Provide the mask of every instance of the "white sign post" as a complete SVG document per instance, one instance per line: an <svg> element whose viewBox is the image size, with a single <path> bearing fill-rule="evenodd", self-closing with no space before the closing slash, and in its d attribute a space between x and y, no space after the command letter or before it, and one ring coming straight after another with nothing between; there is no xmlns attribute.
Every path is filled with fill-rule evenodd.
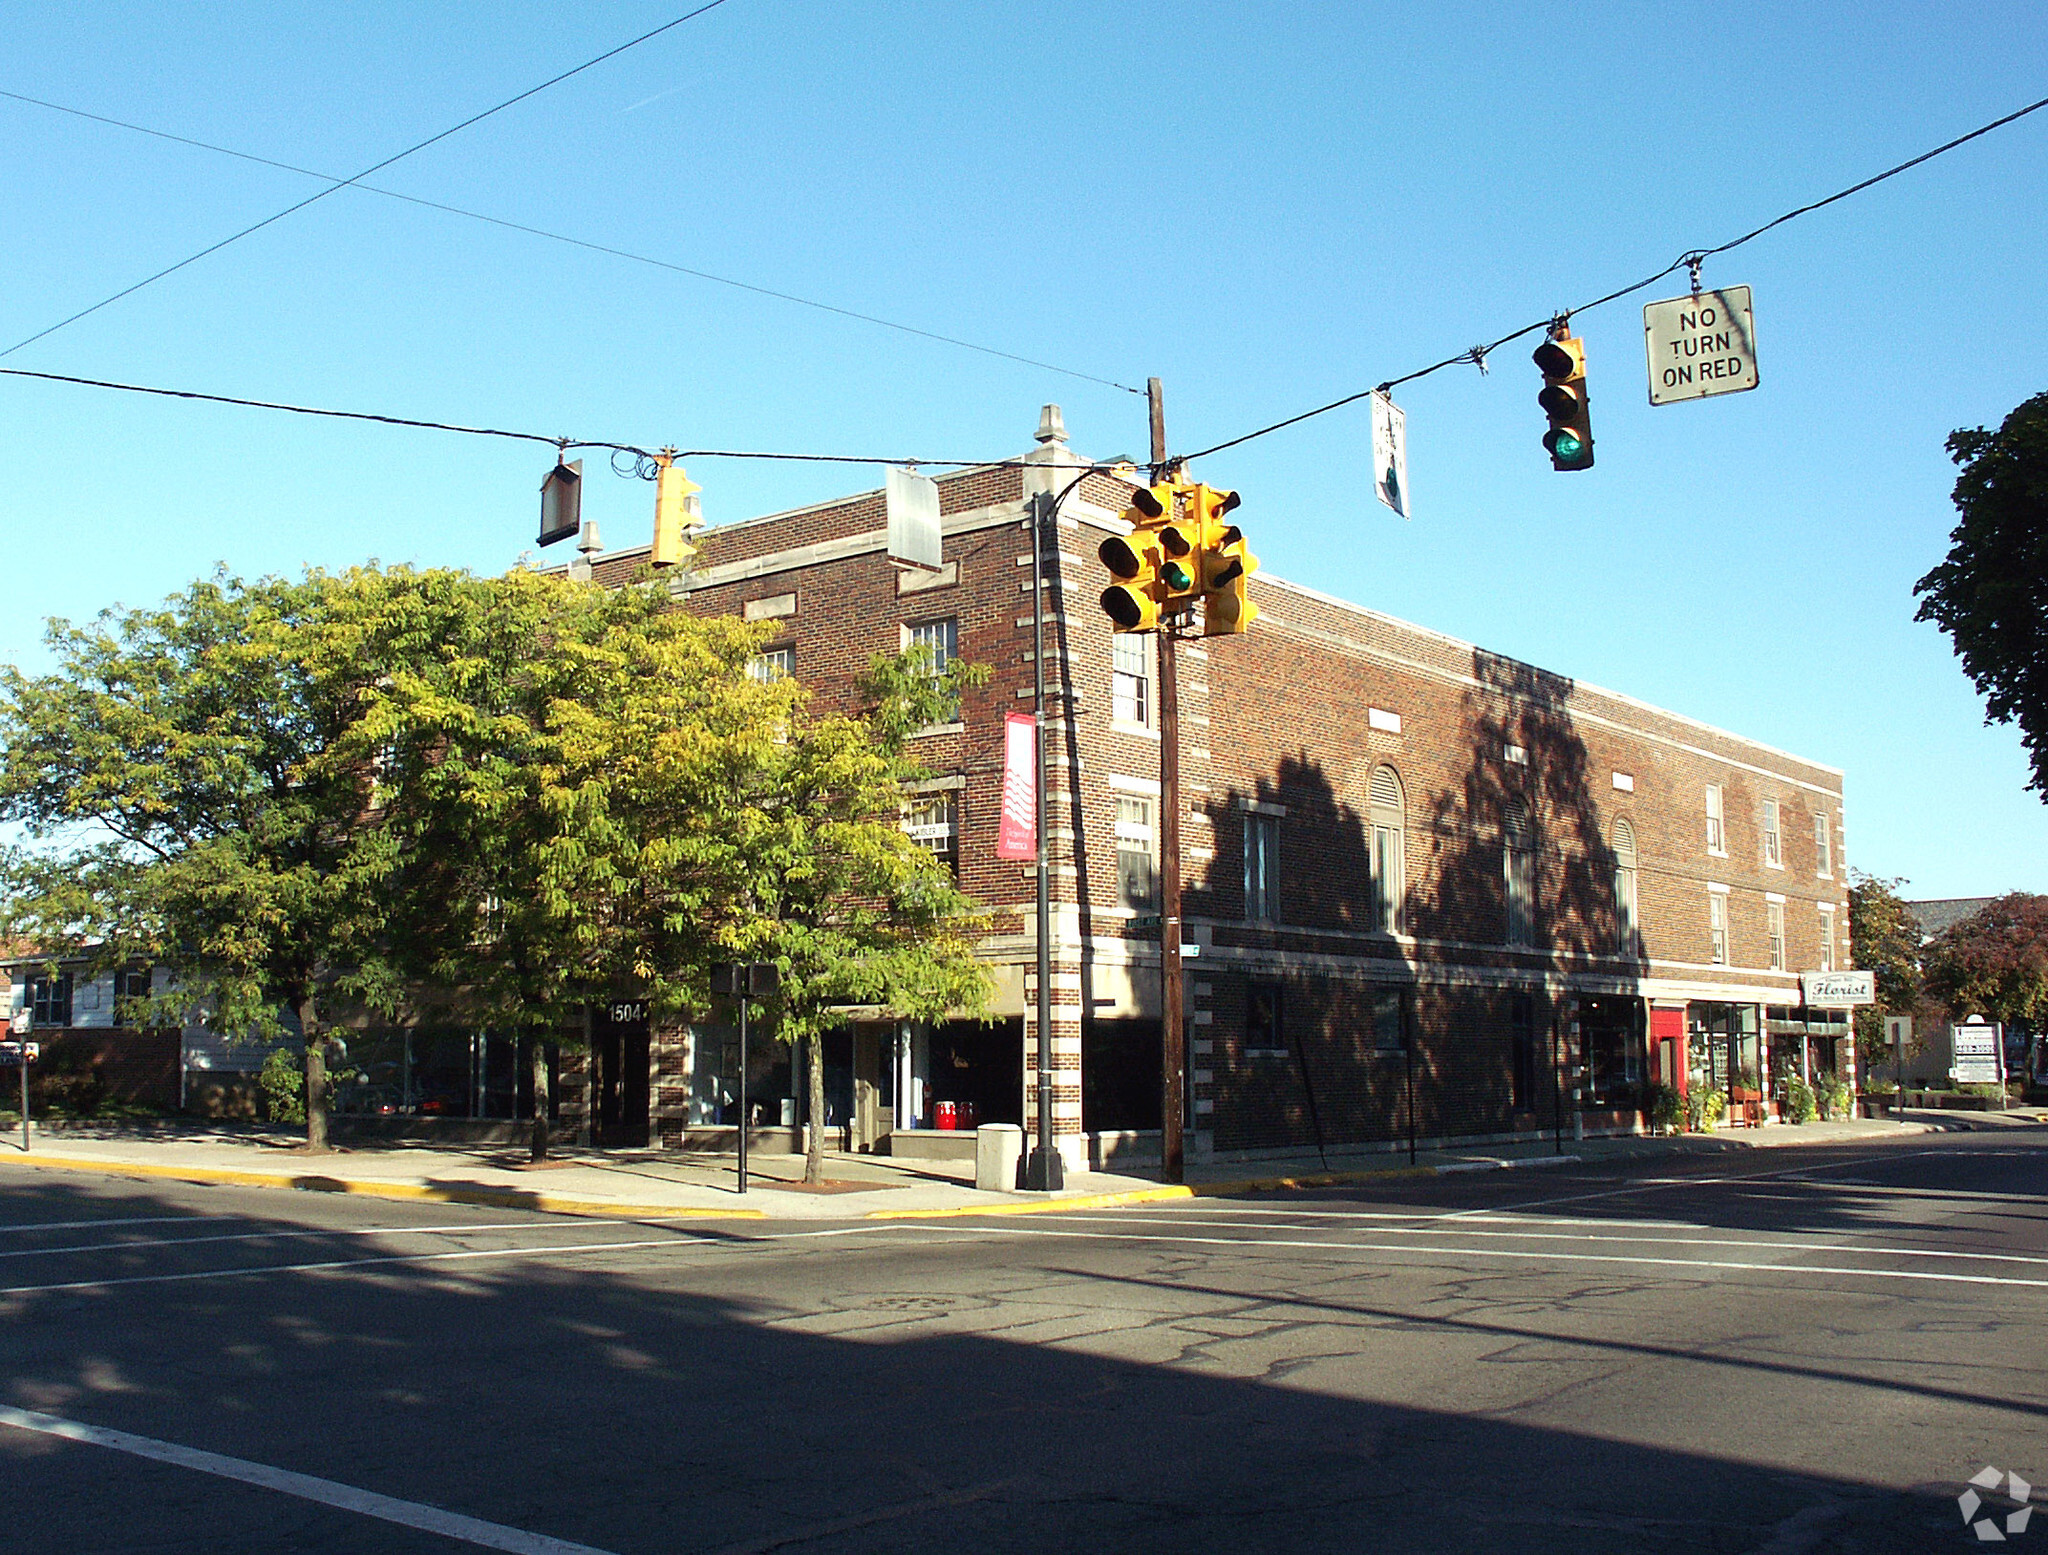
<svg viewBox="0 0 2048 1555"><path fill-rule="evenodd" d="M1646 304L1644 318L1650 404L1658 405L1757 388L1758 378L1750 287L1739 286Z"/></svg>
<svg viewBox="0 0 2048 1555"><path fill-rule="evenodd" d="M1960 1084L2003 1084L2003 1026L1978 1019L1951 1027L1952 1059L1949 1076Z"/></svg>
<svg viewBox="0 0 2048 1555"><path fill-rule="evenodd" d="M1379 499L1399 516L1409 519L1408 475L1405 445L1405 414L1385 392L1375 390L1371 398L1372 417L1374 491Z"/></svg>

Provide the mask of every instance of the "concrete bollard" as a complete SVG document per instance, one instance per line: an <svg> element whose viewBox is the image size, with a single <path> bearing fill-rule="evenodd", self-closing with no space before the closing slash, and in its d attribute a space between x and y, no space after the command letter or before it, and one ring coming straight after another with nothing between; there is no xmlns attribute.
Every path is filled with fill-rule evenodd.
<svg viewBox="0 0 2048 1555"><path fill-rule="evenodd" d="M1011 1191L1018 1188L1023 1148L1023 1133L1020 1126L1011 1124L983 1124L976 1130L976 1188L985 1191Z"/></svg>

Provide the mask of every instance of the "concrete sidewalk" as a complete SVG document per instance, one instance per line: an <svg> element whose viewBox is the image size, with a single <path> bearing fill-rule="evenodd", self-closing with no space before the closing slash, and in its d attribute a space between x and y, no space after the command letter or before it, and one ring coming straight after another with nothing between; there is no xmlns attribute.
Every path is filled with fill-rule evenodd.
<svg viewBox="0 0 2048 1555"><path fill-rule="evenodd" d="M1411 1164L1405 1152L1313 1154L1252 1162L1189 1162L1186 1185L1162 1185L1156 1170L1070 1174L1062 1195L976 1191L972 1163L840 1154L827 1155L826 1184L806 1188L801 1157L754 1154L748 1193L739 1194L731 1156L567 1149L539 1169L526 1165L522 1153L504 1146L361 1145L310 1156L291 1132L212 1128L197 1124L76 1126L34 1132L32 1153L21 1154L18 1134L0 1137L0 1167L314 1191L612 1217L695 1219L899 1219L1057 1211L1205 1196L1235 1196L1420 1176L1880 1140L1937 1131L2041 1126L2048 1116L2031 1109L2014 1115L1909 1112L1906 1118L1720 1131L1709 1135L1554 1140L1548 1136L1512 1146L1422 1150Z"/></svg>

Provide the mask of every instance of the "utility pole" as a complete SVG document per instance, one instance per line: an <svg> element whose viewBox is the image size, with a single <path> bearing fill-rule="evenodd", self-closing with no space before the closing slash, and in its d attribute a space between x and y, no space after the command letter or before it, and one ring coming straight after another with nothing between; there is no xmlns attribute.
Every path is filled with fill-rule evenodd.
<svg viewBox="0 0 2048 1555"><path fill-rule="evenodd" d="M1179 737L1175 623L1163 621L1157 635L1161 748L1160 769L1162 1109L1162 1176L1167 1183L1184 1181L1185 1044L1182 959ZM1168 460L1161 379L1148 378L1151 474L1155 485L1167 474Z"/></svg>
<svg viewBox="0 0 2048 1555"><path fill-rule="evenodd" d="M1048 604L1045 568L1045 534L1055 501L1049 492L1031 497L1032 580L1036 739L1036 962L1037 1142L1027 1158L1024 1183L1028 1191L1057 1192L1064 1187L1064 1164L1054 1142L1054 1058L1050 1024L1052 1005L1049 807L1047 788L1049 769L1048 751L1045 617ZM1063 655L1061 687L1069 694L1064 706L1072 711L1071 689Z"/></svg>

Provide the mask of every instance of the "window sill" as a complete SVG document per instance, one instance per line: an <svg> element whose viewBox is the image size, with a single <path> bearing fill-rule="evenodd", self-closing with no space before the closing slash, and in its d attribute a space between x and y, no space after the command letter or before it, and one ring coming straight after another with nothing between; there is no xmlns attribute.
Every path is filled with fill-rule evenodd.
<svg viewBox="0 0 2048 1555"><path fill-rule="evenodd" d="M1246 1047L1241 1050L1245 1059L1285 1059L1289 1057L1289 1050L1285 1048Z"/></svg>
<svg viewBox="0 0 2048 1555"><path fill-rule="evenodd" d="M1787 867L1781 862L1771 862L1767 860L1763 865L1764 868L1782 872Z"/></svg>
<svg viewBox="0 0 2048 1555"><path fill-rule="evenodd" d="M1156 741L1161 740L1161 734L1157 729L1145 724L1129 721L1112 719L1111 732Z"/></svg>
<svg viewBox="0 0 2048 1555"><path fill-rule="evenodd" d="M964 732L964 722L956 720L952 722L928 725L914 732L910 737L914 739L960 733Z"/></svg>
<svg viewBox="0 0 2048 1555"><path fill-rule="evenodd" d="M1710 846L1706 850L1708 856L1721 859L1725 859L1729 856L1725 848L1717 848Z"/></svg>

